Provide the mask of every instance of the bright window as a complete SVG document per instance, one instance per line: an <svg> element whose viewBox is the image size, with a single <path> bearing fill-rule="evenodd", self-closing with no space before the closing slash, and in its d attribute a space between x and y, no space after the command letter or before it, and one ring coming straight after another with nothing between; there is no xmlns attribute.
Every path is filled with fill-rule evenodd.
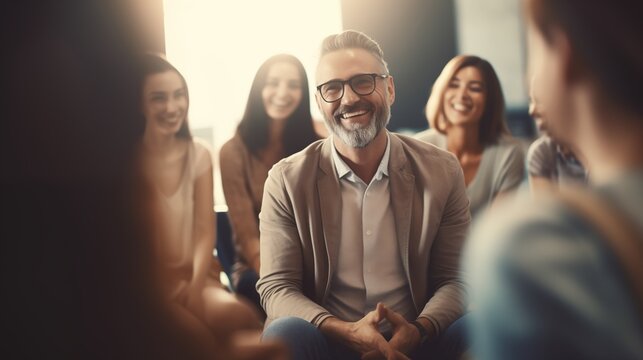
<svg viewBox="0 0 643 360"><path fill-rule="evenodd" d="M264 60L277 53L289 53L298 57L306 67L311 87L315 84L314 75L320 43L325 36L342 30L340 0L231 0L227 1L213 0L164 0L165 37L167 58L186 76L191 97L189 119L194 134L210 142L215 151L214 155L218 163L218 148L232 136L243 112L251 84L257 69ZM215 175L215 195L217 204L224 204L218 170ZM311 99L314 117L319 118L315 102Z"/></svg>

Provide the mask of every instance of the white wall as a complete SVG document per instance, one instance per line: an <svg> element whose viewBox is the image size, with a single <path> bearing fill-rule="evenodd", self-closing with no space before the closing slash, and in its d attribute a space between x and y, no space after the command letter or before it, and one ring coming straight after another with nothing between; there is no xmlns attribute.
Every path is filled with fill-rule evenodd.
<svg viewBox="0 0 643 360"><path fill-rule="evenodd" d="M458 48L460 54L467 54L476 55L486 59L493 65L500 79L508 108L518 108L527 106L528 100L525 82L525 46L524 25L520 0L456 0L456 21Z"/></svg>
<svg viewBox="0 0 643 360"><path fill-rule="evenodd" d="M194 134L212 143L215 158L218 163L218 150L223 143L232 136L243 113L252 81L259 66L267 58L278 53L289 53L298 57L306 69L312 90L318 51L323 37L342 30L340 0L164 0L164 14L167 57L185 76L190 92L190 107L189 114L190 126ZM215 200L217 205L223 205L224 201L218 168L215 163ZM311 98L312 115L319 118L315 101Z"/></svg>

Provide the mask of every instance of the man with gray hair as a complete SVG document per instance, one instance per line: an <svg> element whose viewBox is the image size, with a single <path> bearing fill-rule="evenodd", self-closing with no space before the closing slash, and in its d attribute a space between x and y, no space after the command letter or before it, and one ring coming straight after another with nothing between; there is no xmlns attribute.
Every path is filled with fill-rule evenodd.
<svg viewBox="0 0 643 360"><path fill-rule="evenodd" d="M263 338L281 338L289 345L294 359L350 359L385 357L389 359L446 355L444 343L453 341L454 322L463 314L465 308L459 264L460 252L470 221L469 206L461 167L454 156L431 145L386 130L395 96L395 88L380 46L365 34L349 30L324 39L316 74L318 106L332 135L281 161L272 168L266 181L260 218L261 246L261 272L257 288L268 317Z"/></svg>

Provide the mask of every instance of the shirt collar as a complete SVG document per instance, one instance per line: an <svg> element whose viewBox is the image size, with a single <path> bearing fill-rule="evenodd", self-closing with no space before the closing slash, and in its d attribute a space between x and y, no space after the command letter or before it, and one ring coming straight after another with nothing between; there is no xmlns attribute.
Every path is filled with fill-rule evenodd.
<svg viewBox="0 0 643 360"><path fill-rule="evenodd" d="M339 179L346 177L350 178L357 177L353 172L349 166L345 163L337 151L334 144L334 135L332 135L330 140L331 142L331 153L334 164ZM387 143L385 151L374 177L375 180L381 180L382 176L388 176L388 166L390 155L390 138L388 132L386 132L387 139Z"/></svg>

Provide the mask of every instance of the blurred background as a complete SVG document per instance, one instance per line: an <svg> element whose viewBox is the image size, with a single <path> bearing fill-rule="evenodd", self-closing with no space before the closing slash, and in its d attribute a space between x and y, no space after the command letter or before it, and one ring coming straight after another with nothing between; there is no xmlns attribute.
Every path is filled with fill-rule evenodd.
<svg viewBox="0 0 643 360"><path fill-rule="evenodd" d="M146 50L164 53L187 78L191 99L189 118L193 134L210 142L217 160L219 147L232 136L243 112L252 80L259 65L271 55L284 52L295 55L303 62L309 77L312 112L317 121L322 121L313 97L315 68L319 46L324 36L347 29L362 30L380 43L395 81L397 94L389 130L411 133L428 128L424 109L432 85L447 61L457 54L473 54L488 59L496 69L501 81L507 105L508 123L513 134L528 141L535 135L533 123L527 114L528 102L525 74L525 47L524 24L519 0L326 0L132 0L136 16L144 34ZM225 205L218 172L215 176L215 196L218 207Z"/></svg>

